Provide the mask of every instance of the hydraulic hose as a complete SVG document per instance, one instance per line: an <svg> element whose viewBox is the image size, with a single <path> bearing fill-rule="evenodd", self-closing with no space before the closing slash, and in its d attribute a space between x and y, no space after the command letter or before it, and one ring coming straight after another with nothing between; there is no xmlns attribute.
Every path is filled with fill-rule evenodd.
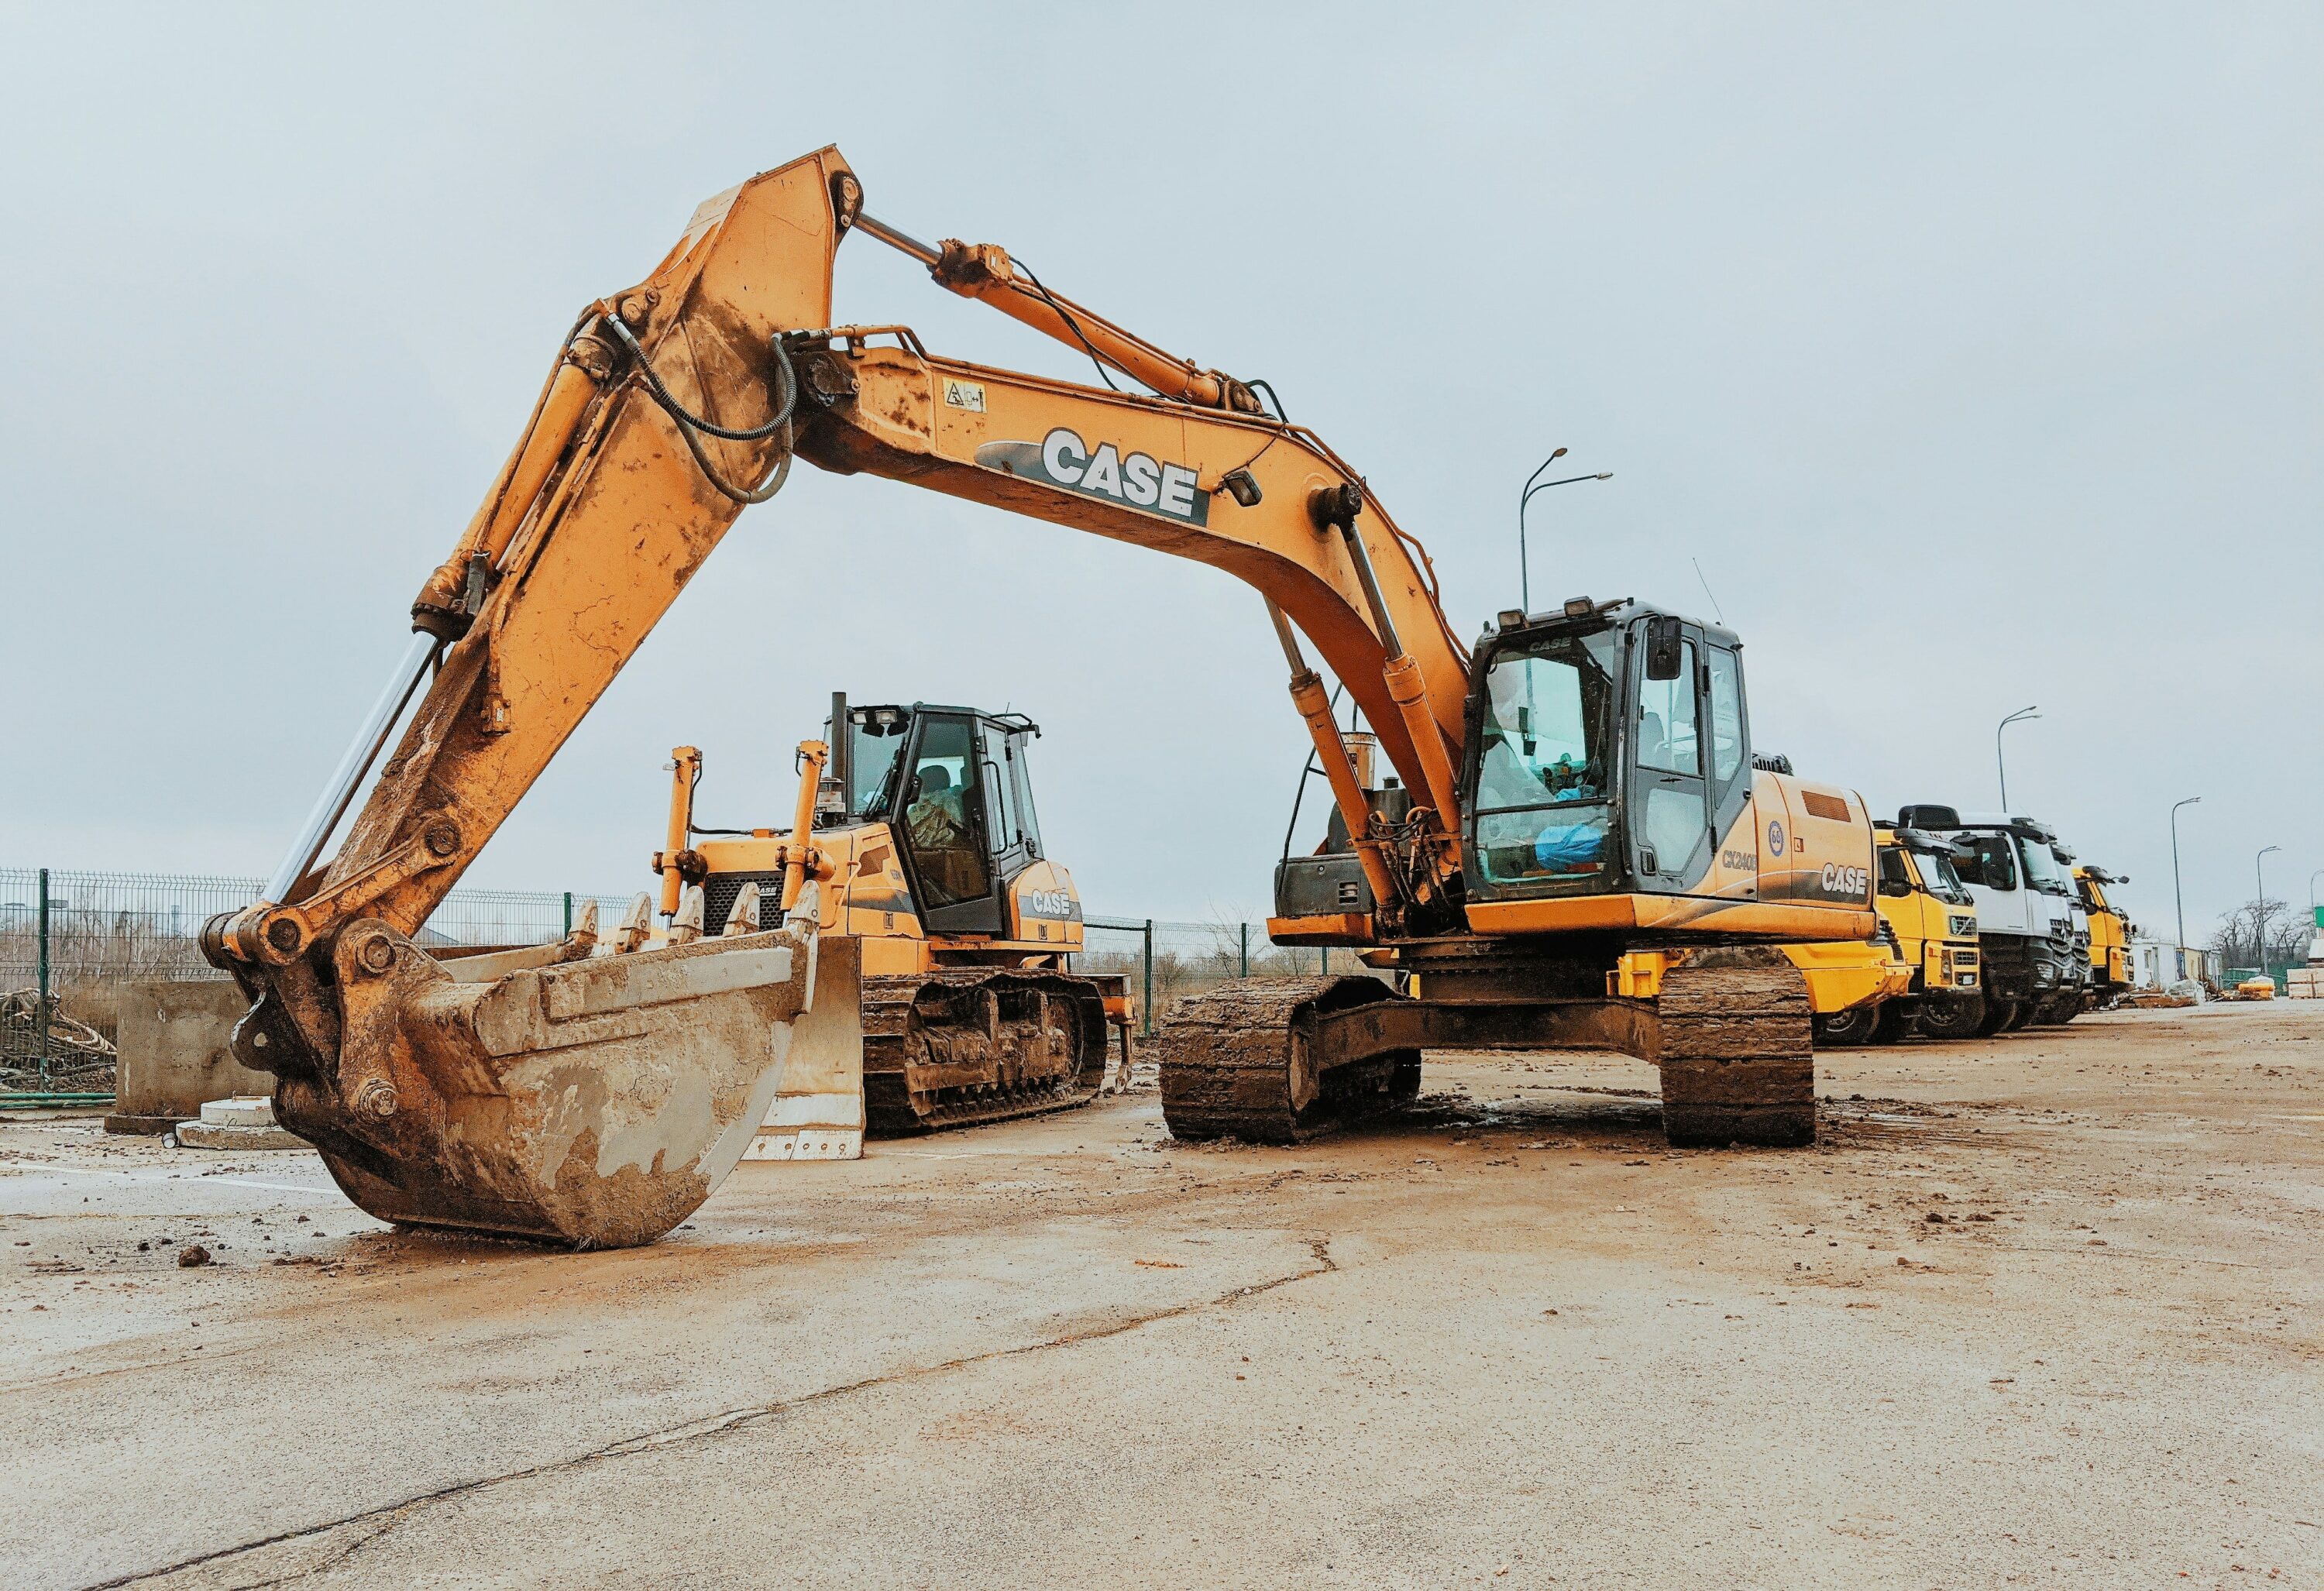
<svg viewBox="0 0 2324 1591"><path fill-rule="evenodd" d="M743 428L724 428L687 410L662 382L633 334L618 317L607 316L604 322L631 354L650 395L676 423L691 455L712 485L730 500L747 505L767 501L786 483L792 458L791 428L798 383L789 356L779 334L770 341L779 375L779 400L775 416L761 427ZM733 486L718 474L699 443L697 433L732 441L759 441L782 434L783 454L771 476L757 489Z"/></svg>

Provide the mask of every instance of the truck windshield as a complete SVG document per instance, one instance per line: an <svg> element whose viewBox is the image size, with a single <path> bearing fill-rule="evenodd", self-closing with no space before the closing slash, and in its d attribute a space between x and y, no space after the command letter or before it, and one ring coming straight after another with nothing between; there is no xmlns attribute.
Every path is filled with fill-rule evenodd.
<svg viewBox="0 0 2324 1591"><path fill-rule="evenodd" d="M2069 893L2065 877L2049 844L2020 835L2018 848L2023 857L2025 872L2033 887L2043 892L2060 895Z"/></svg>
<svg viewBox="0 0 2324 1591"><path fill-rule="evenodd" d="M1973 900L1947 855L1916 851L1913 859L1930 894L1950 904L1965 906L1973 904Z"/></svg>
<svg viewBox="0 0 2324 1591"><path fill-rule="evenodd" d="M1499 656L1488 671L1473 807L1484 876L1494 882L1597 874L1604 871L1612 771L1610 750L1618 636L1609 629L1585 636L1560 635Z"/></svg>

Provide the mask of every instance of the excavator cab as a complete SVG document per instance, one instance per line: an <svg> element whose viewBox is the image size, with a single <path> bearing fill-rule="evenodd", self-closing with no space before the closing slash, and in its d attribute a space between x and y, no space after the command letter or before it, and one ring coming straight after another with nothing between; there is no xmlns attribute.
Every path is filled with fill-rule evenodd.
<svg viewBox="0 0 2324 1591"><path fill-rule="evenodd" d="M1506 612L1479 648L1469 708L1471 753L1463 774L1469 842L1475 862L1466 881L1471 899L1515 900L1618 893L1689 894L1718 887L1720 843L1752 802L1752 774L1738 643L1732 631L1632 602L1594 603L1582 597L1546 618Z"/></svg>

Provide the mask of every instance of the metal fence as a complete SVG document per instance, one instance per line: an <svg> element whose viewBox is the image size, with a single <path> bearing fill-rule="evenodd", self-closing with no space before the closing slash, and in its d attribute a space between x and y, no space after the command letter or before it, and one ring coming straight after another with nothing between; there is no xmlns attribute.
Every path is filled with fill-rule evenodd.
<svg viewBox="0 0 2324 1591"><path fill-rule="evenodd" d="M42 1085L70 1047L51 1035L60 1019L80 1025L108 1043L115 1038L118 987L132 980L220 979L200 954L198 934L210 916L255 901L263 882L257 878L0 867L0 1002L18 990L26 998L0 1008L0 1093ZM1360 974L1370 971L1348 951L1277 948L1268 940L1263 922L1193 922L1106 917L1087 920L1084 951L1074 959L1081 970L1126 975L1145 1033L1178 1000L1239 976L1322 972ZM420 934L422 943L475 946L540 943L565 935L586 902L595 901L608 930L634 897L457 888L449 894Z"/></svg>
<svg viewBox="0 0 2324 1591"><path fill-rule="evenodd" d="M224 978L201 955L198 937L208 917L255 901L263 881L254 878L111 873L72 869L0 868L0 998L23 990L31 998L0 1007L0 1092L28 1086L25 1075L49 1077L62 1059L82 1072L92 1070L53 1031L60 1016L109 1043L115 1039L118 987L134 979L206 980ZM509 946L561 938L586 901L595 900L608 929L632 897L469 889L452 891L420 933L423 943Z"/></svg>
<svg viewBox="0 0 2324 1591"><path fill-rule="evenodd" d="M1273 976L1321 972L1379 976L1344 949L1276 947L1268 938L1265 923L1224 921L1200 923L1146 919L1092 918L1085 921L1085 951L1072 960L1076 970L1128 975L1141 1032L1148 1034L1178 1000L1240 976Z"/></svg>

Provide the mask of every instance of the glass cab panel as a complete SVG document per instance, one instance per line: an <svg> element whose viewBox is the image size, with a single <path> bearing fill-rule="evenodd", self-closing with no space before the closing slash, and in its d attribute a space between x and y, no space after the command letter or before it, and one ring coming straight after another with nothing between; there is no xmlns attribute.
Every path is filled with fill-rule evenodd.
<svg viewBox="0 0 2324 1591"><path fill-rule="evenodd" d="M1000 927L1000 906L988 829L985 781L975 720L965 714L918 713L903 774L896 787L899 811L893 820L925 925L932 932L994 932Z"/></svg>
<svg viewBox="0 0 2324 1591"><path fill-rule="evenodd" d="M1702 678L1698 644L1691 637L1679 644L1679 669L1674 679L1655 680L1644 677L1644 648L1632 648L1641 662L1631 725L1637 770L1633 789L1637 872L1644 886L1658 879L1690 882L1708 860L1710 828L1697 699Z"/></svg>
<svg viewBox="0 0 2324 1591"><path fill-rule="evenodd" d="M1619 637L1608 629L1587 636L1554 635L1496 657L1484 679L1471 807L1478 881L1488 895L1498 886L1528 886L1507 893L1580 892L1604 887L1614 858L1610 847Z"/></svg>

